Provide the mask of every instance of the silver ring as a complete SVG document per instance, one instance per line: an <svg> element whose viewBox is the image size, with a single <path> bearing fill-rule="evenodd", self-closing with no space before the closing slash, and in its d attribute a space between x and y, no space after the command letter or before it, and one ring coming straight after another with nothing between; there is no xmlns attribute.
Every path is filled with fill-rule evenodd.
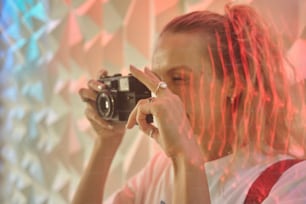
<svg viewBox="0 0 306 204"><path fill-rule="evenodd" d="M103 87L102 85L98 85L97 88L97 89L101 91Z"/></svg>
<svg viewBox="0 0 306 204"><path fill-rule="evenodd" d="M157 94L157 93L160 88L165 89L167 88L167 86L166 82L162 81L161 80L158 84L157 88L155 89L154 93Z"/></svg>

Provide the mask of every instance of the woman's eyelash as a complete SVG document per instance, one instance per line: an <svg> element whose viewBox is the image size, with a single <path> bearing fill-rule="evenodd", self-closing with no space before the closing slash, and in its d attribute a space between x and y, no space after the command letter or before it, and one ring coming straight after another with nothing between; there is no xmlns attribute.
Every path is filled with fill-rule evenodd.
<svg viewBox="0 0 306 204"><path fill-rule="evenodd" d="M186 83L189 82L190 78L187 76L174 76L173 75L172 80L178 82L182 82Z"/></svg>
<svg viewBox="0 0 306 204"><path fill-rule="evenodd" d="M184 80L184 78L180 76L173 76L172 79L176 81L177 80Z"/></svg>

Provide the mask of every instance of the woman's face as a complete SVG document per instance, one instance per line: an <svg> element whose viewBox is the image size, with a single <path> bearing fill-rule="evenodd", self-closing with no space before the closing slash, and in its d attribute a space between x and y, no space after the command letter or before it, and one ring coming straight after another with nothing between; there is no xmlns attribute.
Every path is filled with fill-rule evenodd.
<svg viewBox="0 0 306 204"><path fill-rule="evenodd" d="M222 135L222 127L224 127L224 109L226 98L222 93L226 93L226 89L222 89L222 84L220 80L216 78L212 64L208 53L204 47L203 38L201 39L197 34L183 33L164 33L159 39L153 55L152 68L153 72L162 80L166 82L171 91L179 96L185 105L186 113L193 128L195 134L201 143L209 149L220 146L222 144L224 145L225 140Z"/></svg>

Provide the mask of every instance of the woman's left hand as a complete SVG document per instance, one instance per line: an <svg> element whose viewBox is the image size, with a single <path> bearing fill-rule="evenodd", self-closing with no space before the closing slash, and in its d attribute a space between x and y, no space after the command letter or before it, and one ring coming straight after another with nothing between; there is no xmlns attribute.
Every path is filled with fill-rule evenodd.
<svg viewBox="0 0 306 204"><path fill-rule="evenodd" d="M189 157L194 158L194 152L199 157L199 147L193 135L193 131L187 116L183 103L180 98L176 95L167 87L159 87L160 79L152 72L149 69L145 68L144 72L132 66L131 65L130 70L133 76L143 83L150 90L155 93L156 97L147 99L141 99L131 113L128 120L126 127L131 128L136 124L138 124L140 129L157 141L169 157L175 157L182 155ZM152 124L147 123L146 118L147 114L153 114L157 127Z"/></svg>

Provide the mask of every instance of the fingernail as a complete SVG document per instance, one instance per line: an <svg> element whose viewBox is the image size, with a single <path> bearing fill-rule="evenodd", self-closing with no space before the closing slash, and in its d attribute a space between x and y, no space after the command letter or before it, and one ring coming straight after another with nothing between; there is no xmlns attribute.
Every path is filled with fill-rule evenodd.
<svg viewBox="0 0 306 204"><path fill-rule="evenodd" d="M82 101L85 102L89 102L90 100L86 98L82 98Z"/></svg>
<svg viewBox="0 0 306 204"><path fill-rule="evenodd" d="M130 69L135 69L137 68L133 65L130 65Z"/></svg>
<svg viewBox="0 0 306 204"><path fill-rule="evenodd" d="M101 75L104 75L106 72L106 70L99 70L98 73L99 77Z"/></svg>
<svg viewBox="0 0 306 204"><path fill-rule="evenodd" d="M131 129L129 124L126 124L125 127L127 129Z"/></svg>
<svg viewBox="0 0 306 204"><path fill-rule="evenodd" d="M111 125L106 126L111 130L115 128Z"/></svg>
<svg viewBox="0 0 306 204"><path fill-rule="evenodd" d="M98 85L97 88L100 90L102 90L102 85Z"/></svg>
<svg viewBox="0 0 306 204"><path fill-rule="evenodd" d="M87 83L87 85L89 88L92 82L92 80L89 80Z"/></svg>
<svg viewBox="0 0 306 204"><path fill-rule="evenodd" d="M81 88L78 92L78 94L82 99L83 97L82 98L83 95L83 90Z"/></svg>

